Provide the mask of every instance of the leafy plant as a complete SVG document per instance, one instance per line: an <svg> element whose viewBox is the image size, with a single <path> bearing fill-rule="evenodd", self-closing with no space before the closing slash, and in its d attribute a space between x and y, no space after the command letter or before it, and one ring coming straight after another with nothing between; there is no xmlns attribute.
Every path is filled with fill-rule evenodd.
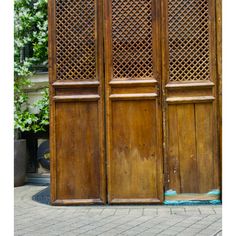
<svg viewBox="0 0 236 236"><path fill-rule="evenodd" d="M48 32L47 9L47 0L15 0L14 3L14 119L15 129L22 131L32 131L37 132L45 129L45 126L49 124L48 109L48 90L45 91L43 98L33 105L39 109L39 113L35 114L30 111L30 107L28 101L28 95L24 92L25 88L31 86L29 76L43 68L47 68L48 60L48 37L47 30Z"/></svg>
<svg viewBox="0 0 236 236"><path fill-rule="evenodd" d="M14 33L15 55L15 73L20 76L27 76L31 74L37 66L42 65L47 65L48 59L48 35L47 6L47 0L15 0L14 11Z"/></svg>
<svg viewBox="0 0 236 236"><path fill-rule="evenodd" d="M43 93L43 95L41 99L40 99L35 103L32 105L35 107L38 109L39 109L39 111L36 115L37 119L38 119L36 124L34 124L33 128L32 126L32 130L36 132L39 131L45 131L45 127L49 125L49 92L48 88L46 88Z"/></svg>
<svg viewBox="0 0 236 236"><path fill-rule="evenodd" d="M34 132L45 131L47 126L49 125L49 95L48 88L46 88L43 92L43 97L36 102L31 106L29 104L26 109L19 111L15 111L15 128L18 129L23 132L24 131L32 131ZM33 113L29 110L33 107L35 107L40 111L37 113Z"/></svg>

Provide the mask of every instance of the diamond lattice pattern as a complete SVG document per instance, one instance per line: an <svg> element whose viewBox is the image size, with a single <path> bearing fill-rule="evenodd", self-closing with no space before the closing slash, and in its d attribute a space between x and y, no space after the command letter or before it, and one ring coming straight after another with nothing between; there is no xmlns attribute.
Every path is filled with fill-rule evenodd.
<svg viewBox="0 0 236 236"><path fill-rule="evenodd" d="M95 0L56 0L56 55L57 77L58 80L83 80L96 79L96 57L95 53L96 49L95 40Z"/></svg>
<svg viewBox="0 0 236 236"><path fill-rule="evenodd" d="M168 0L168 7L169 49L169 81L195 81L210 80L210 65L209 58L210 54L209 43L209 11L208 0Z"/></svg>
<svg viewBox="0 0 236 236"><path fill-rule="evenodd" d="M152 48L152 27L151 4L151 0L112 0L112 38L113 70L113 78L116 79L143 79L153 77Z"/></svg>

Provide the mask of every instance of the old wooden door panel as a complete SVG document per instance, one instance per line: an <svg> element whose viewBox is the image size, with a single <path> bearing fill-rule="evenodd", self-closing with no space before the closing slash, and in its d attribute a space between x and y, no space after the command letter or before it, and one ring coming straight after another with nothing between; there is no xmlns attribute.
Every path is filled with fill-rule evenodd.
<svg viewBox="0 0 236 236"><path fill-rule="evenodd" d="M158 178L156 169L158 154L156 146L156 132L152 131L156 129L156 104L154 100L138 101L116 101L112 102L112 113L111 148L112 146L111 153L112 160L110 160L110 179L111 191L110 195L114 197L113 201L121 199L130 199L128 198L137 199L155 199L157 194L157 188Z"/></svg>
<svg viewBox="0 0 236 236"><path fill-rule="evenodd" d="M159 25L160 7L159 1L152 0L146 1L133 1L127 0L119 1L113 0L111 1L105 0L105 54L106 62L105 66L106 74L106 107L107 141L108 185L108 201L111 203L142 203L159 202L163 200L162 165L162 119L159 93L160 87L160 40L159 33L160 29Z"/></svg>
<svg viewBox="0 0 236 236"><path fill-rule="evenodd" d="M216 49L215 40L215 0L207 0L180 2L176 0L162 1L163 23L163 62L163 90L165 106L165 111L164 115L165 123L165 140L166 144L165 161L165 190L175 190L178 195L166 196L166 200L175 199L183 199L187 200L200 199L217 199L221 196L206 195L213 189L220 189L219 174L218 138L217 127L217 86L215 73L216 69L215 53Z"/></svg>
<svg viewBox="0 0 236 236"><path fill-rule="evenodd" d="M75 102L65 103L61 102L56 104L56 115L55 113L56 131L57 136L56 139L57 161L56 175L57 179L56 194L58 199L72 199L76 196L78 196L82 199L94 199L98 198L100 191L100 174L98 168L100 164L99 157L99 136L98 131L99 129L97 119L98 121L98 106L96 101L94 102Z"/></svg>
<svg viewBox="0 0 236 236"><path fill-rule="evenodd" d="M49 3L49 47L50 65L49 69L50 75L50 95L51 115L50 126L51 133L50 137L52 162L51 169L51 200L53 204L105 203L106 199L105 188L104 133L104 95L103 62L103 40L102 17L102 0L74 1L51 0Z"/></svg>
<svg viewBox="0 0 236 236"><path fill-rule="evenodd" d="M169 185L169 189L175 189L179 194L180 192L187 193L205 193L214 187L213 180L214 182L214 168L213 157L214 151L212 117L212 104L191 104L177 105L173 104L168 106L168 118L169 116L168 124L169 128L168 137L168 153L167 166L169 169L168 173Z"/></svg>

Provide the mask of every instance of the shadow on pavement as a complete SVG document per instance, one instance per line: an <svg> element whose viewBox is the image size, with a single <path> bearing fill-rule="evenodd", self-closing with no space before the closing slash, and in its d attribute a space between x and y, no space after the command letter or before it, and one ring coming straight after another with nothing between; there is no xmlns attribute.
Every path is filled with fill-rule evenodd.
<svg viewBox="0 0 236 236"><path fill-rule="evenodd" d="M42 204L50 205L50 184L48 187L43 190L32 196L32 200Z"/></svg>

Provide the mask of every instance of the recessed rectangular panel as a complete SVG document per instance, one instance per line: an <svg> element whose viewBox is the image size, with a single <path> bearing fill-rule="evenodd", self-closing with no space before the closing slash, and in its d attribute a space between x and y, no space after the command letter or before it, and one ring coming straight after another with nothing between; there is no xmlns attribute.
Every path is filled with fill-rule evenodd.
<svg viewBox="0 0 236 236"><path fill-rule="evenodd" d="M216 131L214 127L213 103L198 103L168 105L168 133L167 148L166 175L166 190L172 190L176 191L177 195L167 196L167 200L195 200L207 200L219 199L219 194L208 195L208 193L214 189L220 189L219 176L219 161L215 153L215 147L214 138ZM196 196L190 194L197 194Z"/></svg>
<svg viewBox="0 0 236 236"><path fill-rule="evenodd" d="M160 188L159 183L159 177L157 174L158 159L162 158L158 155L157 142L161 143L161 140L157 140L156 111L156 100L151 100L149 101L116 101L112 103L112 114L111 147L110 145L111 155L109 162L110 184L110 190L109 194L111 201L115 199L132 199L139 199L140 202L143 199L158 199L157 188Z"/></svg>
<svg viewBox="0 0 236 236"><path fill-rule="evenodd" d="M56 104L56 166L57 164L56 171L56 195L58 200L75 199L99 199L100 197L101 179L100 158L99 141L98 118L98 109L97 102L75 102L65 103L61 102Z"/></svg>

